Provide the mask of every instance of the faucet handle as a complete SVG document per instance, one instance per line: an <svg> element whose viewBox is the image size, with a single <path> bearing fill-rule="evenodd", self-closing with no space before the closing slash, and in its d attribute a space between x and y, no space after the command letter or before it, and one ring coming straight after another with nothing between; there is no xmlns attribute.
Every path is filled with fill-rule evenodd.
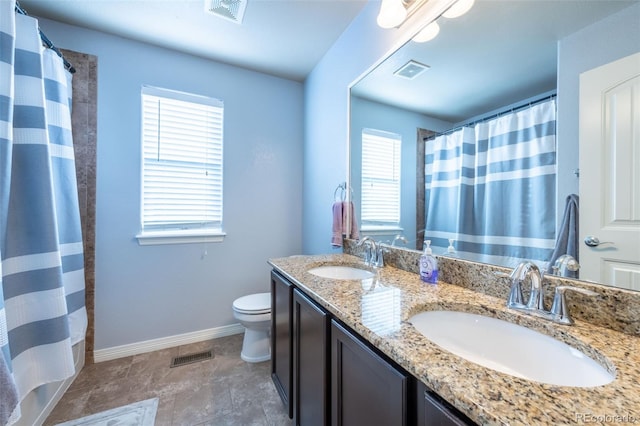
<svg viewBox="0 0 640 426"><path fill-rule="evenodd" d="M552 307L550 312L554 319L554 321L559 323L569 325L573 323L566 305L565 291L571 291L590 296L598 296L598 293L590 290L571 286L556 286Z"/></svg>
<svg viewBox="0 0 640 426"><path fill-rule="evenodd" d="M375 260L376 253L375 252L375 240L368 236L363 237L365 238L360 239L356 245L358 247L364 246L364 261L366 265L370 266Z"/></svg>
<svg viewBox="0 0 640 426"><path fill-rule="evenodd" d="M375 262L373 266L380 268L384 267L384 253L388 253L389 249L385 247L381 244L380 243L377 247L375 255Z"/></svg>
<svg viewBox="0 0 640 426"><path fill-rule="evenodd" d="M507 307L517 307L521 308L524 307L524 298L522 292L522 288L520 278L519 280L517 274L514 269L511 273L497 272L493 272L496 276L509 278L511 281L511 285L510 290L507 301Z"/></svg>
<svg viewBox="0 0 640 426"><path fill-rule="evenodd" d="M494 271L493 273L496 277L505 278L509 278L511 281L511 285L509 295L507 301L507 307L524 307L524 299L520 282L516 277L515 272L508 273L500 271Z"/></svg>
<svg viewBox="0 0 640 426"><path fill-rule="evenodd" d="M408 241L404 235L400 234L396 234L391 244L392 247L395 247L396 242L399 241L400 241L406 245L407 243L408 245Z"/></svg>
<svg viewBox="0 0 640 426"><path fill-rule="evenodd" d="M524 298L520 281L516 279L512 279L510 290L507 302L507 307L519 307L521 308L525 306L524 302Z"/></svg>
<svg viewBox="0 0 640 426"><path fill-rule="evenodd" d="M564 276L571 276L566 273L571 272L576 272L581 268L578 262L572 255L564 254L557 259L552 267L552 271L553 275Z"/></svg>

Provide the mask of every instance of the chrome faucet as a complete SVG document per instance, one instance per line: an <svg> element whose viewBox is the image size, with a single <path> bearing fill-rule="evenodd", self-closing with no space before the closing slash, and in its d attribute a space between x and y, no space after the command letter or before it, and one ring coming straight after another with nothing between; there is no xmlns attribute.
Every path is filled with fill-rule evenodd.
<svg viewBox="0 0 640 426"><path fill-rule="evenodd" d="M375 248L375 261L372 266L377 267L375 268L380 268L384 267L384 252L388 251L389 250L382 245L384 244L378 244Z"/></svg>
<svg viewBox="0 0 640 426"><path fill-rule="evenodd" d="M392 247L395 247L396 242L399 241L405 244L405 245L408 244L408 240L401 234L397 234L394 238L391 244Z"/></svg>
<svg viewBox="0 0 640 426"><path fill-rule="evenodd" d="M573 321L569 314L566 304L565 292L569 290L590 296L599 296L596 292L589 290L571 286L558 286L556 288L552 307L550 312L555 322L568 325L573 324Z"/></svg>
<svg viewBox="0 0 640 426"><path fill-rule="evenodd" d="M357 247L364 246L364 261L366 265L370 266L378 260L375 259L377 251L377 245L375 240L368 236L366 236L357 243Z"/></svg>
<svg viewBox="0 0 640 426"><path fill-rule="evenodd" d="M510 276L512 280L512 290L514 286L520 287L520 295L521 293L521 285L529 274L531 283L529 300L526 306L527 309L544 310L543 278L543 274L538 267L538 266L531 262L520 262L512 272ZM518 302L522 305L522 299Z"/></svg>
<svg viewBox="0 0 640 426"><path fill-rule="evenodd" d="M564 254L557 259L552 267L553 275L562 276L568 276L568 272L576 272L579 270L580 266L577 260L573 256L566 254Z"/></svg>
<svg viewBox="0 0 640 426"><path fill-rule="evenodd" d="M543 272L533 263L528 260L517 265L509 276L512 281L507 303L508 308L526 312L538 317L562 324L573 324L566 305L565 292L568 290L591 296L597 296L598 294L590 290L569 286L556 286L554 298L551 310L547 311L544 306L544 289ZM530 294L528 302L524 305L522 291L522 283L530 274Z"/></svg>
<svg viewBox="0 0 640 426"><path fill-rule="evenodd" d="M386 250L372 238L368 236L366 236L360 240L357 245L359 247L365 245L365 252L364 261L367 266L378 267L383 267L384 265L383 252Z"/></svg>

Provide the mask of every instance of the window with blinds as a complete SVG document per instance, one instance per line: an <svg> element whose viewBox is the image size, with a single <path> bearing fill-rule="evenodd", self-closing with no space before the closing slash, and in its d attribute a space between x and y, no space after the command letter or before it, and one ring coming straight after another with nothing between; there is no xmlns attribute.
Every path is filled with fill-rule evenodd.
<svg viewBox="0 0 640 426"><path fill-rule="evenodd" d="M361 183L362 187L361 218L363 226L397 226L400 221L400 165L401 135L372 129L364 129L362 133L362 174Z"/></svg>
<svg viewBox="0 0 640 426"><path fill-rule="evenodd" d="M223 212L223 102L216 99L174 91L144 86L142 91L142 233L193 231L198 230L222 232Z"/></svg>

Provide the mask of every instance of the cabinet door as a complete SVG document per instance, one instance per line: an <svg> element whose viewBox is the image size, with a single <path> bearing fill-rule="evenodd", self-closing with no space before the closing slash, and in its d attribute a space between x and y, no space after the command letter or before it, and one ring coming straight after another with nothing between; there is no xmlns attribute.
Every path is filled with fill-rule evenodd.
<svg viewBox="0 0 640 426"><path fill-rule="evenodd" d="M474 425L473 422L457 410L445 402L426 387L423 383L419 382L417 388L417 426L463 426Z"/></svg>
<svg viewBox="0 0 640 426"><path fill-rule="evenodd" d="M271 272L271 305L272 319L271 342L271 375L275 386L288 412L289 418L292 418L293 408L290 398L292 386L292 317L293 287L291 283L274 271Z"/></svg>
<svg viewBox="0 0 640 426"><path fill-rule="evenodd" d="M348 331L333 320L331 326L331 344L332 348L331 375L332 396L331 403L331 418L333 426L372 425L383 425L388 426L409 424L408 408L409 376L396 368L374 352Z"/></svg>
<svg viewBox="0 0 640 426"><path fill-rule="evenodd" d="M301 426L328 425L328 420L328 315L324 310L295 288L293 297L294 369L294 425Z"/></svg>

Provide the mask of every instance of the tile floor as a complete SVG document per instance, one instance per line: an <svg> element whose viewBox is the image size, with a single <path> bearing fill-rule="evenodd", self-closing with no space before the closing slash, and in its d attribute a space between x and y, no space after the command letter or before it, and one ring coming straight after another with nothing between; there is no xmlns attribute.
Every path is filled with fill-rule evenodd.
<svg viewBox="0 0 640 426"><path fill-rule="evenodd" d="M242 361L239 356L242 344L242 335L234 335L209 341L152 352L85 366L44 424L48 426L157 396L159 400L155 426L220 426L233 425L288 426L292 424L270 378L270 362L252 364ZM194 353L212 349L214 358L169 369L172 357Z"/></svg>

